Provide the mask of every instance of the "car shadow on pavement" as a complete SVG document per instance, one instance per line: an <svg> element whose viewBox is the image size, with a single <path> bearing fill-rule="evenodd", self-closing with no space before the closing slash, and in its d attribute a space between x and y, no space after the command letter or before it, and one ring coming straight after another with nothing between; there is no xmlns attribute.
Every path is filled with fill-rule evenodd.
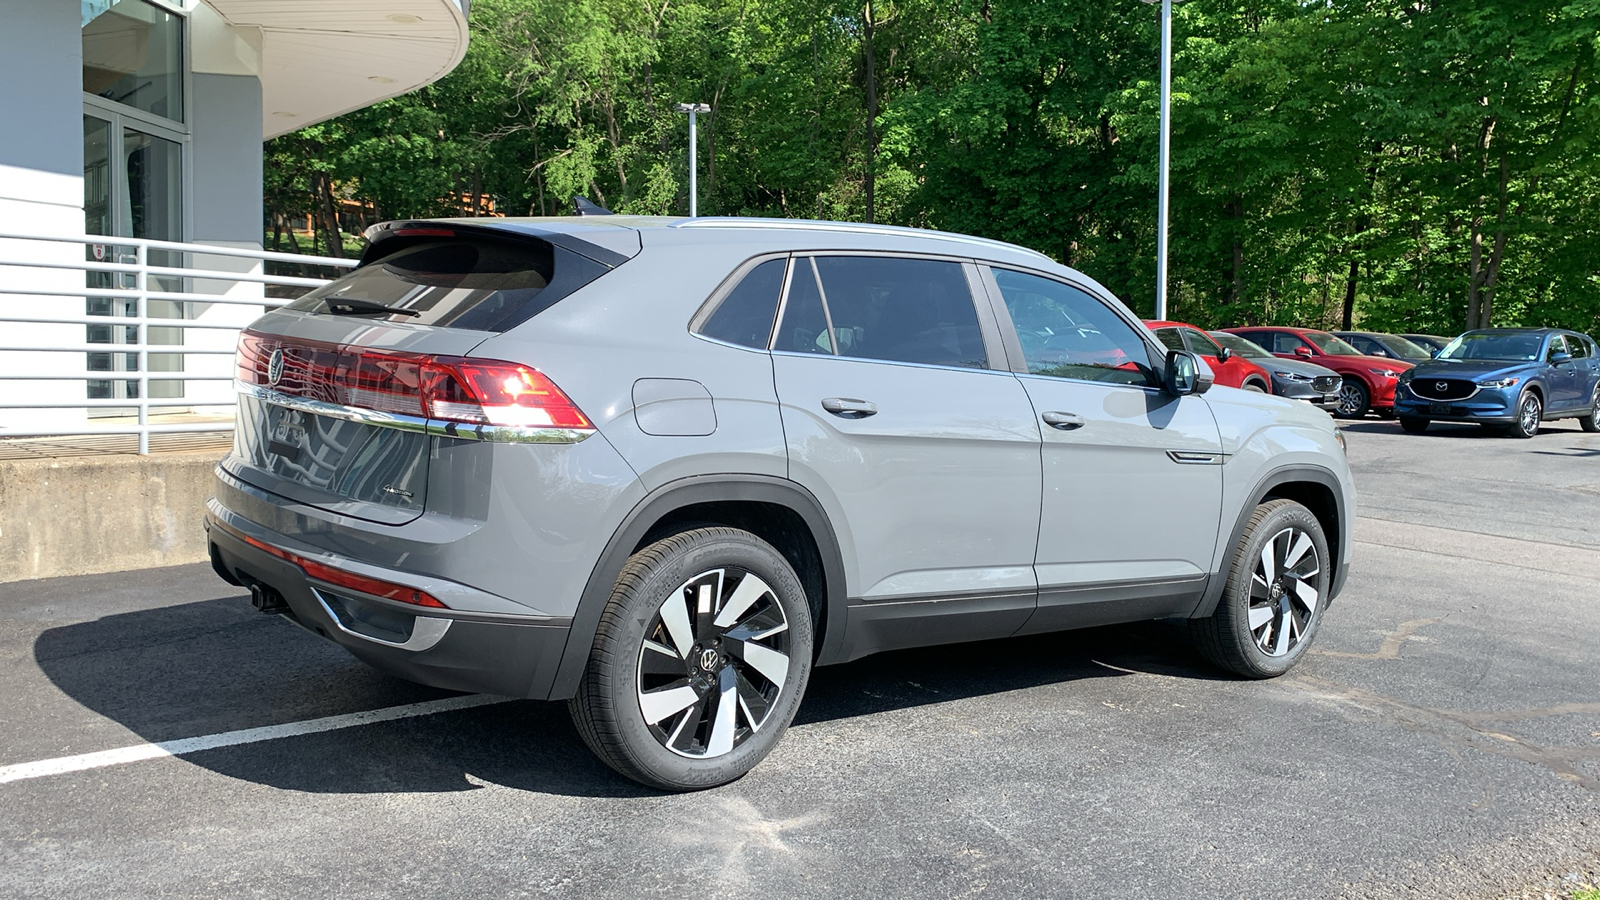
<svg viewBox="0 0 1600 900"><path fill-rule="evenodd" d="M34 640L34 660L51 682L74 701L152 743L433 700L454 695L384 675L280 618L262 616L242 596L115 614L46 630ZM286 790L325 793L464 791L489 783L529 791L592 797L648 796L653 793L613 773L589 753L570 724L564 704L512 700L472 708L185 754L183 760L225 776ZM1228 678L1209 667L1190 649L1181 624L1153 622L1065 633L892 652L815 670L795 724L808 725L1077 680L1150 673L1186 678Z"/></svg>

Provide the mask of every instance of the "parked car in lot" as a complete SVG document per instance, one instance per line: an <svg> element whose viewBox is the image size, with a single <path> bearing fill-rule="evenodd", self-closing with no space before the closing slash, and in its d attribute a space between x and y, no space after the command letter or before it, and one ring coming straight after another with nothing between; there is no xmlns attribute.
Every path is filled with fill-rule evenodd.
<svg viewBox="0 0 1600 900"><path fill-rule="evenodd" d="M1322 366L1302 360L1277 357L1260 346L1239 335L1221 331L1214 331L1209 333L1221 347L1266 369L1272 380L1272 393L1291 399L1302 400L1329 411L1337 408L1342 378L1337 372Z"/></svg>
<svg viewBox="0 0 1600 900"><path fill-rule="evenodd" d="M958 235L832 222L600 217L446 220L375 225L358 269L255 322L241 337L237 356L238 426L235 448L219 465L206 519L213 568L265 611L280 613L388 673L443 688L566 701L582 740L615 771L662 790L707 788L742 776L771 750L795 715L812 668L886 650L1168 617L1186 618L1202 655L1251 679L1283 674L1303 656L1348 573L1355 500L1341 437L1326 414L1277 397L1209 389L1212 373L1192 351L1163 349L1122 304L1093 280L1024 248ZM270 672L262 684L289 691L294 678Z"/></svg>
<svg viewBox="0 0 1600 900"><path fill-rule="evenodd" d="M1338 372L1343 380L1335 414L1344 418L1363 418L1370 409L1385 417L1393 414L1394 390L1400 374L1412 367L1409 362L1365 355L1346 342L1325 331L1286 327L1244 327L1225 330L1238 334L1283 358L1311 361Z"/></svg>
<svg viewBox="0 0 1600 900"><path fill-rule="evenodd" d="M1431 356L1435 356L1449 344L1452 338L1436 335L1416 333L1405 333L1400 336L1429 351Z"/></svg>
<svg viewBox="0 0 1600 900"><path fill-rule="evenodd" d="M1186 323L1158 320L1145 320L1144 323L1167 348L1179 350L1188 350L1201 356L1213 370L1216 384L1264 393L1271 393L1272 377L1267 370L1253 361L1224 347L1200 329Z"/></svg>
<svg viewBox="0 0 1600 900"><path fill-rule="evenodd" d="M1469 331L1456 338L1431 362L1422 364L1402 375L1395 408L1403 429L1413 433L1425 432L1431 421L1475 422L1501 429L1512 437L1528 438L1537 433L1541 422L1576 417L1585 432L1600 431L1600 349L1588 335L1554 329L1500 328Z"/></svg>
<svg viewBox="0 0 1600 900"><path fill-rule="evenodd" d="M1432 358L1434 354L1426 348L1398 335L1375 332L1341 331L1329 332L1352 345L1363 354L1407 361L1415 364Z"/></svg>

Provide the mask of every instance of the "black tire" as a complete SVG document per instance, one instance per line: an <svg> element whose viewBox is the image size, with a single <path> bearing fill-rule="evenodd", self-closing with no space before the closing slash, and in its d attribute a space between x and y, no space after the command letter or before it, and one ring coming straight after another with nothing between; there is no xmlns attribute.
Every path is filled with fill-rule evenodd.
<svg viewBox="0 0 1600 900"><path fill-rule="evenodd" d="M588 665L568 709L579 733L592 752L618 773L648 786L669 791L690 791L718 786L739 779L763 759L780 740L800 704L812 665L813 622L805 591L785 557L755 535L733 528L707 527L675 534L639 550L624 566L601 619ZM699 698L652 723L647 721L646 698L668 695ZM727 624L719 625L723 611L735 608L750 576L759 595ZM657 710L674 706L674 702L657 701ZM715 602L695 608L709 594ZM779 683L767 677L768 672L782 675ZM787 658L786 664L774 664L774 656Z"/></svg>
<svg viewBox="0 0 1600 900"><path fill-rule="evenodd" d="M1424 433L1429 427L1431 420L1427 418L1406 416L1399 416L1399 422L1403 431L1407 433L1416 434Z"/></svg>
<svg viewBox="0 0 1600 900"><path fill-rule="evenodd" d="M1243 677L1260 679L1281 676L1297 663L1313 641L1325 607L1334 563L1330 558L1326 537L1319 521L1306 507L1289 500L1272 500L1255 508L1230 561L1223 593L1210 617L1190 621L1190 633L1199 652L1213 664ZM1272 542L1274 562L1283 565L1283 571L1264 572L1263 549ZM1301 547L1301 535L1308 539L1310 547Z"/></svg>
<svg viewBox="0 0 1600 900"><path fill-rule="evenodd" d="M1538 394L1530 390L1524 392L1518 399L1516 418L1504 431L1506 436L1519 439L1528 439L1537 434L1542 419L1543 411L1542 402Z"/></svg>
<svg viewBox="0 0 1600 900"><path fill-rule="evenodd" d="M1592 399L1589 414L1578 417L1578 421L1583 431L1591 433L1600 432L1600 386L1598 386Z"/></svg>
<svg viewBox="0 0 1600 900"><path fill-rule="evenodd" d="M1359 379L1347 377L1342 382L1334 414L1338 418L1355 419L1364 418L1370 406L1370 393L1366 387Z"/></svg>

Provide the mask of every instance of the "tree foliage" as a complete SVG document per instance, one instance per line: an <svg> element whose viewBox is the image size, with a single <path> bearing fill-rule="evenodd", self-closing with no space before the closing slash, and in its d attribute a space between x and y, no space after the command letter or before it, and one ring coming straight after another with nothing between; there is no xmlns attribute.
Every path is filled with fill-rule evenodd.
<svg viewBox="0 0 1600 900"><path fill-rule="evenodd" d="M471 46L460 68L433 86L268 143L268 224L313 214L329 247L327 212L335 194L371 203L380 218L455 214L492 195L504 214L561 215L577 193L625 214L683 214L687 209L686 121L674 102L709 102L700 126L701 212L876 221L961 231L1026 244L1086 272L1147 313L1155 290L1158 22L1152 6L1128 0L474 0ZM1170 266L1172 314L1206 326L1261 322L1447 332L1485 324L1553 324L1600 330L1600 204L1595 204L1600 107L1595 70L1600 0L1191 0L1175 10Z"/></svg>

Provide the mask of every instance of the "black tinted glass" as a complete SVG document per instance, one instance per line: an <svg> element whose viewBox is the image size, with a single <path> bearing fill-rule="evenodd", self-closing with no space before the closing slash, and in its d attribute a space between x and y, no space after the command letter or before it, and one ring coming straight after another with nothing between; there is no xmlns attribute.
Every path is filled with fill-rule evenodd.
<svg viewBox="0 0 1600 900"><path fill-rule="evenodd" d="M414 245L361 267L347 275L300 298L288 308L310 312L329 312L328 301L344 300L363 301L413 312L417 315L366 314L369 319L479 330L499 330L526 319L530 304L540 309L603 273L606 269L575 254L562 253L565 271L558 290L541 306L536 298L556 279L556 249L542 241L510 242L474 239L429 241Z"/></svg>
<svg viewBox="0 0 1600 900"><path fill-rule="evenodd" d="M1181 350L1186 350L1181 336L1177 328L1161 328L1154 331L1155 335L1164 345L1170 349Z"/></svg>
<svg viewBox="0 0 1600 900"><path fill-rule="evenodd" d="M773 349L791 352L833 354L833 345L827 329L827 323L811 260L806 258L796 259L782 324Z"/></svg>
<svg viewBox="0 0 1600 900"><path fill-rule="evenodd" d="M1039 276L995 268L994 275L1016 330L1030 374L1152 387L1159 383L1151 364L1148 345L1130 325L1100 301L1077 288Z"/></svg>
<svg viewBox="0 0 1600 900"><path fill-rule="evenodd" d="M815 259L841 356L957 367L986 368L988 359L967 279L959 263L931 260L875 257L820 257Z"/></svg>
<svg viewBox="0 0 1600 900"><path fill-rule="evenodd" d="M746 274L736 287L727 295L699 332L708 337L747 347L766 349L781 292L786 260L776 259L762 263Z"/></svg>

